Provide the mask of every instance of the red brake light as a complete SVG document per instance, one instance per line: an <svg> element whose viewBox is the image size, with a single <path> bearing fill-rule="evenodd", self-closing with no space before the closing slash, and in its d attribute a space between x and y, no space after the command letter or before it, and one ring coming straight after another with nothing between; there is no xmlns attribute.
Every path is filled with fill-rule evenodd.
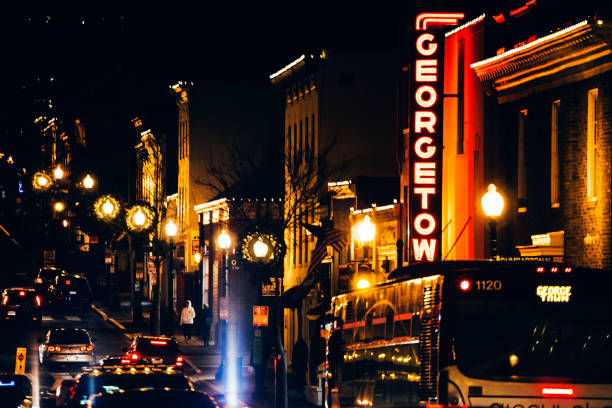
<svg viewBox="0 0 612 408"><path fill-rule="evenodd" d="M536 270L537 273L543 273L544 271L544 267L538 267Z"/></svg>
<svg viewBox="0 0 612 408"><path fill-rule="evenodd" d="M48 351L52 352L55 351L55 347L53 346L49 346L48 349Z"/></svg>
<svg viewBox="0 0 612 408"><path fill-rule="evenodd" d="M41 299L39 295L36 295L35 300L35 301L37 305L37 306L41 306Z"/></svg>
<svg viewBox="0 0 612 408"><path fill-rule="evenodd" d="M167 345L167 341L161 340L152 340L151 339L150 344L155 345Z"/></svg>
<svg viewBox="0 0 612 408"><path fill-rule="evenodd" d="M566 267L564 270L565 273L571 273L572 269L571 267Z"/></svg>
<svg viewBox="0 0 612 408"><path fill-rule="evenodd" d="M53 352L59 352L61 351L61 347L59 346L49 346L48 349L48 351Z"/></svg>
<svg viewBox="0 0 612 408"><path fill-rule="evenodd" d="M70 280L66 280L65 283L65 285L69 286L70 284Z"/></svg>
<svg viewBox="0 0 612 408"><path fill-rule="evenodd" d="M8 295L4 295L2 302L2 304L4 307L7 303L9 299Z"/></svg>
<svg viewBox="0 0 612 408"><path fill-rule="evenodd" d="M471 281L467 279L460 280L459 287L462 291L466 292L471 290L472 285Z"/></svg>
<svg viewBox="0 0 612 408"><path fill-rule="evenodd" d="M183 360L182 356L178 356L176 360L176 366L182 366L183 364Z"/></svg>
<svg viewBox="0 0 612 408"><path fill-rule="evenodd" d="M43 282L42 278L38 277L40 278L36 278L35 283L40 284L44 283Z"/></svg>
<svg viewBox="0 0 612 408"><path fill-rule="evenodd" d="M25 291L19 291L19 296L21 297L25 296L26 292L25 294Z"/></svg>
<svg viewBox="0 0 612 408"><path fill-rule="evenodd" d="M88 345L86 348L87 351L91 351L93 350L93 346L92 345Z"/></svg>
<svg viewBox="0 0 612 408"><path fill-rule="evenodd" d="M130 360L128 359L124 359L126 358L122 359L121 360L121 364L130 364Z"/></svg>
<svg viewBox="0 0 612 408"><path fill-rule="evenodd" d="M131 359L133 360L137 360L139 358L138 354L134 353L132 354L131 355Z"/></svg>
<svg viewBox="0 0 612 408"><path fill-rule="evenodd" d="M80 347L81 351L86 351L87 350L87 346L82 346Z"/></svg>
<svg viewBox="0 0 612 408"><path fill-rule="evenodd" d="M575 391L574 387L570 386L564 386L554 385L552 386L543 386L540 391L542 396L549 397L575 397Z"/></svg>
<svg viewBox="0 0 612 408"><path fill-rule="evenodd" d="M556 267L552 267L551 269L551 273L556 273L558 272L558 268Z"/></svg>

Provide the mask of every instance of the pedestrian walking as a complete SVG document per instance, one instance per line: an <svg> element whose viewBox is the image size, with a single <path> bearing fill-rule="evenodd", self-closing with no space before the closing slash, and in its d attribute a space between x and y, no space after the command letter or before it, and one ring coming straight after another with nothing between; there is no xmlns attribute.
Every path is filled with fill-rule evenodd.
<svg viewBox="0 0 612 408"><path fill-rule="evenodd" d="M205 347L209 346L210 332L212 321L212 314L210 308L207 304L204 304L200 314L201 322L200 329L204 348Z"/></svg>
<svg viewBox="0 0 612 408"><path fill-rule="evenodd" d="M182 308L180 318L180 324L182 327L185 341L188 342L191 338L193 325L195 316L196 316L195 311L191 304L190 300L186 300L185 307Z"/></svg>

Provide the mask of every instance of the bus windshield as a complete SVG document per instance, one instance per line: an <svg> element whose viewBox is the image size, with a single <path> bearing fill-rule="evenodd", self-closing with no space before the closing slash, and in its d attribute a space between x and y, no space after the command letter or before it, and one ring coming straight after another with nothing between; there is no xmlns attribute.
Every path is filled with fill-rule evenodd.
<svg viewBox="0 0 612 408"><path fill-rule="evenodd" d="M467 296L458 298L455 305L455 335L452 350L459 369L469 377L523 381L564 381L598 383L609 383L612 379L612 324L611 301L605 293L607 289L585 290L585 282L570 281L574 291L567 301L547 301L546 297L537 296L536 291L542 293L544 285L523 281L523 290L500 296ZM534 296L523 296L519 293L528 293Z"/></svg>

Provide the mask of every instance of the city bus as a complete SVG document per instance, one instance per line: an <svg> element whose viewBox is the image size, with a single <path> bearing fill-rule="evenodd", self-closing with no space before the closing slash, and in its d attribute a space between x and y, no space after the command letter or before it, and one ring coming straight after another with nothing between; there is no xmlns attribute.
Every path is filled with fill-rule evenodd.
<svg viewBox="0 0 612 408"><path fill-rule="evenodd" d="M463 406L501 408L612 408L612 271L567 266L563 264L540 262L453 261L433 263L420 263L394 270L386 283L333 297L326 328L331 335L328 344L327 376L342 406Z"/></svg>

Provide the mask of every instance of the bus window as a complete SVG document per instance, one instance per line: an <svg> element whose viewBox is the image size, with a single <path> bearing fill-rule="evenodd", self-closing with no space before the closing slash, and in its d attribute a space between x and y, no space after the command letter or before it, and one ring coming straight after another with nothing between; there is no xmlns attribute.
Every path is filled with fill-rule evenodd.
<svg viewBox="0 0 612 408"><path fill-rule="evenodd" d="M394 326L393 337L397 338L400 337L407 337L411 336L412 330L411 325L412 327L412 321L413 313L403 313L405 314L395 315L394 318Z"/></svg>

